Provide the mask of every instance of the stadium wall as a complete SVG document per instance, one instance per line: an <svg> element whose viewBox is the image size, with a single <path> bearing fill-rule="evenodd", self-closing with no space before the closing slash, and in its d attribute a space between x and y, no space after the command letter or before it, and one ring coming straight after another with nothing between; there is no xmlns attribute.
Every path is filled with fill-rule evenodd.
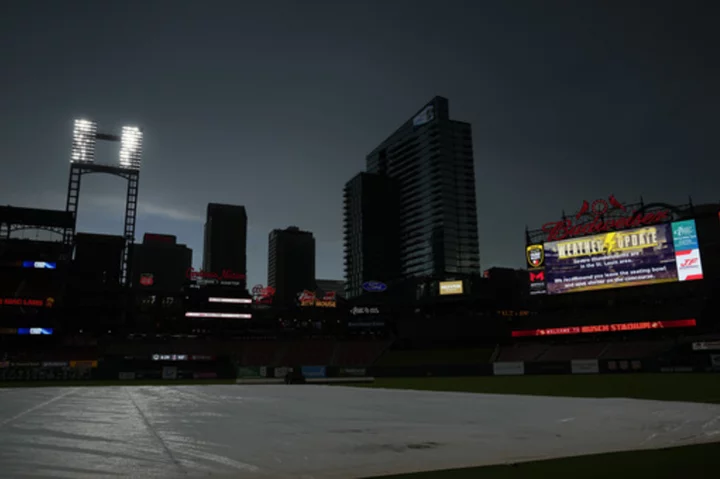
<svg viewBox="0 0 720 479"><path fill-rule="evenodd" d="M307 376L308 380L322 380L328 378L346 378L355 379L373 377L383 378L404 377L461 377L515 375L604 374L720 372L720 354L703 354L686 361L670 362L655 360L583 360L582 364L572 361L536 362L519 362L508 368L506 364L498 369L497 364L475 365L459 365L350 368L315 366L309 368L316 373ZM201 367L156 364L151 367L138 367L130 364L118 365L100 363L97 367L85 366L72 366L68 363L54 363L0 362L0 384L42 382L61 382L126 381L148 381L179 380L192 381L252 379L266 379L277 382L295 367L261 367L233 369L232 364L206 364ZM308 367L301 367L305 373Z"/></svg>

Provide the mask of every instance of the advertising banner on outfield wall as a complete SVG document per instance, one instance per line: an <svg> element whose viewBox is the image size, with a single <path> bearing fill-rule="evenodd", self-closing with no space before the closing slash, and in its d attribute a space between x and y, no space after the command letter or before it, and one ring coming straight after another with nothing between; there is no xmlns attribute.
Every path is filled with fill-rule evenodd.
<svg viewBox="0 0 720 479"><path fill-rule="evenodd" d="M524 362L494 362L493 365L493 371L494 375L524 375L525 371Z"/></svg>
<svg viewBox="0 0 720 479"><path fill-rule="evenodd" d="M275 368L274 369L274 377L277 378L284 378L288 373L293 371L293 369L289 367L277 367Z"/></svg>
<svg viewBox="0 0 720 479"><path fill-rule="evenodd" d="M37 367L19 366L23 363L14 363L7 367L0 367L0 381L49 381L51 380L64 381L90 380L92 369L65 368L49 367L39 367L39 362Z"/></svg>
<svg viewBox="0 0 720 479"><path fill-rule="evenodd" d="M572 374L595 374L599 373L599 360L571 360L571 368Z"/></svg>
<svg viewBox="0 0 720 479"><path fill-rule="evenodd" d="M306 378L322 378L326 377L326 366L303 366L301 369L302 375Z"/></svg>
<svg viewBox="0 0 720 479"><path fill-rule="evenodd" d="M720 341L705 341L703 342L694 342L692 345L692 349L695 351L703 351L716 350L720 351Z"/></svg>
<svg viewBox="0 0 720 479"><path fill-rule="evenodd" d="M341 368L340 371L340 376L343 377L362 377L366 376L366 369L364 368Z"/></svg>
<svg viewBox="0 0 720 479"><path fill-rule="evenodd" d="M712 370L716 371L720 371L720 354L713 354L709 356L711 357L710 358Z"/></svg>
<svg viewBox="0 0 720 479"><path fill-rule="evenodd" d="M264 376L261 373L261 367L238 367L237 374L237 378L259 378Z"/></svg>

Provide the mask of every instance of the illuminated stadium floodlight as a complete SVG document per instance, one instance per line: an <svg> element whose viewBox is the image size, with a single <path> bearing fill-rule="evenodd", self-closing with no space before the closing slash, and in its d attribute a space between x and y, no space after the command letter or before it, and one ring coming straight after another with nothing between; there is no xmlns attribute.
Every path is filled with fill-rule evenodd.
<svg viewBox="0 0 720 479"><path fill-rule="evenodd" d="M139 170L141 163L142 149L143 133L139 128L135 127L126 126L122 128L120 159L121 167L130 169Z"/></svg>
<svg viewBox="0 0 720 479"><path fill-rule="evenodd" d="M73 227L64 232L63 240L67 245L74 242L82 175L93 173L102 173L114 175L127 180L127 192L125 204L124 236L126 244L123 251L121 285L129 286L129 268L131 247L135 240L135 226L137 214L138 187L142 153L143 139L143 133L140 128L132 126L123 126L121 135L98 131L98 126L94 121L79 119L75 121L66 207L66 211L72 214L73 220ZM100 164L95 161L95 146L97 141L115 142L120 143L119 165L117 161L112 164Z"/></svg>
<svg viewBox="0 0 720 479"><path fill-rule="evenodd" d="M77 119L74 123L73 141L71 159L71 163L93 163L95 158L95 147L97 136L97 123L87 120L81 119Z"/></svg>
<svg viewBox="0 0 720 479"><path fill-rule="evenodd" d="M193 318L211 318L234 319L251 319L253 314L243 313L223 313L201 312L186 312L184 317Z"/></svg>
<svg viewBox="0 0 720 479"><path fill-rule="evenodd" d="M231 298L213 297L209 297L207 301L214 303L223 303L246 304L251 304L253 299L247 298Z"/></svg>

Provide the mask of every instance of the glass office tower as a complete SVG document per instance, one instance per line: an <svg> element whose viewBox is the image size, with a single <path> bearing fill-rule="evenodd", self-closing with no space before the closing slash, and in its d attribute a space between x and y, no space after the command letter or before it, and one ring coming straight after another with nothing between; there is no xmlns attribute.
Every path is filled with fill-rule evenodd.
<svg viewBox="0 0 720 479"><path fill-rule="evenodd" d="M400 278L400 234L398 226L399 214L399 190L397 181L384 175L365 173L360 173L347 183L344 190L344 246L345 268L345 295L348 299L364 295L363 284L368 281L378 281L387 284L393 283Z"/></svg>
<svg viewBox="0 0 720 479"><path fill-rule="evenodd" d="M479 274L480 269L472 133L470 124L450 119L448 99L435 97L367 156L367 172L395 178L399 184L399 222L401 275L406 278L435 278Z"/></svg>

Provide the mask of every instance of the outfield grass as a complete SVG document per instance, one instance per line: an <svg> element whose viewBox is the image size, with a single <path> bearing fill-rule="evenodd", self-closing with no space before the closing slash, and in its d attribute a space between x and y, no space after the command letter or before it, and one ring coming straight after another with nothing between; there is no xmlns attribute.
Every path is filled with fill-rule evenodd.
<svg viewBox="0 0 720 479"><path fill-rule="evenodd" d="M652 374L582 375L546 375L483 377L432 377L410 378L378 378L374 383L353 385L355 387L365 387L482 393L499 394L520 394L577 397L619 397L673 401L720 403L720 374L669 373L665 374Z"/></svg>
<svg viewBox="0 0 720 479"><path fill-rule="evenodd" d="M720 443L707 444L666 449L601 454L523 463L512 465L490 466L387 476L383 479L532 479L539 478L562 479L646 479L678 479L683 478L694 479L715 478L720 477L718 469L720 450Z"/></svg>
<svg viewBox="0 0 720 479"><path fill-rule="evenodd" d="M354 387L366 387L501 394L518 394L577 397L621 397L657 400L720 403L720 374L622 374L616 375L568 375L438 378L380 378L373 384L354 385ZM530 478L581 479L677 479L683 477L695 479L720 477L720 442L666 449L599 454L507 465L478 467L388 476L384 479L526 479Z"/></svg>

